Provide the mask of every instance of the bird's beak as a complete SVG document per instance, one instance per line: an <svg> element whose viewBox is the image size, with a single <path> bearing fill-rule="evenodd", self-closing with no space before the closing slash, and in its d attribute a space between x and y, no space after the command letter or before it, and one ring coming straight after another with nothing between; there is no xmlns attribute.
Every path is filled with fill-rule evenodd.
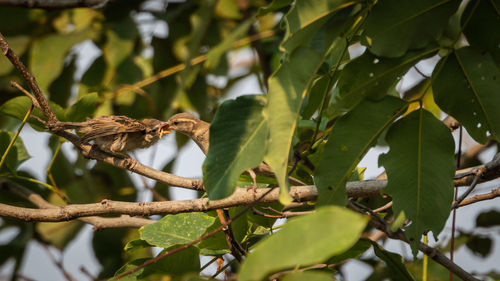
<svg viewBox="0 0 500 281"><path fill-rule="evenodd" d="M169 129L169 125L166 121L165 124L160 127L159 134L160 134L159 136L161 140L162 135L165 134L169 134L173 132Z"/></svg>

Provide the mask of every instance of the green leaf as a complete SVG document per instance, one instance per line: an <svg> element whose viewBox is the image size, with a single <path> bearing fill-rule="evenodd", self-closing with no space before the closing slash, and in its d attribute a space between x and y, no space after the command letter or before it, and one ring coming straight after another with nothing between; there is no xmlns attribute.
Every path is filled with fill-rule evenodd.
<svg viewBox="0 0 500 281"><path fill-rule="evenodd" d="M76 44L83 41L89 37L89 32L85 30L84 31L71 33L66 35L54 34L46 36L34 41L30 51L30 55L29 68L33 73L42 91L46 93L49 86L60 74L64 65L64 59L68 51Z"/></svg>
<svg viewBox="0 0 500 281"><path fill-rule="evenodd" d="M165 257L156 262L149 265L136 271L131 274L119 279L120 281L125 280L146 280L146 277L155 274L166 274L172 276L179 276L191 272L198 272L200 268L199 250L193 246ZM129 262L120 268L115 274L115 276L137 267L151 259L147 258L141 258ZM159 255L163 254L165 252L161 252Z"/></svg>
<svg viewBox="0 0 500 281"><path fill-rule="evenodd" d="M394 57L399 57L405 54L409 50L413 50L423 48L439 37L445 28L451 15L455 13L461 1L453 0L423 0L415 2L410 0L396 1L378 1L373 7L365 23L366 28L365 30L366 42L371 52L379 56Z"/></svg>
<svg viewBox="0 0 500 281"><path fill-rule="evenodd" d="M28 46L31 37L22 35L20 36L6 36L6 40L8 43L11 49L19 56L21 56L25 51ZM8 74L13 68L13 66L11 62L6 57L2 55L1 57L0 55L0 76L2 76Z"/></svg>
<svg viewBox="0 0 500 281"><path fill-rule="evenodd" d="M219 44L210 50L207 54L207 59L204 65L205 69L211 70L215 69L218 65L221 59L221 56L225 54L229 50L232 48L234 41L244 36L247 32L249 28L255 21L252 17L239 25Z"/></svg>
<svg viewBox="0 0 500 281"><path fill-rule="evenodd" d="M432 231L435 237L440 233L449 215L453 194L453 179L455 171L454 162L454 141L448 128L428 111L421 109L413 112L393 124L386 135L386 140L390 148L388 153L380 155L379 164L385 167L388 177L388 184L384 191L392 196L394 214L404 212L405 216L413 222L408 227L406 233L411 242L413 253L416 254L419 241L425 231Z"/></svg>
<svg viewBox="0 0 500 281"><path fill-rule="evenodd" d="M267 123L263 115L263 111L266 101L264 96L249 95L240 97L235 100L229 100L223 103L218 109L210 128L210 147L205 161L203 165L203 181L210 199L214 200L223 198L232 194L236 187L236 183L240 175L246 170L258 166L264 157L268 132Z"/></svg>
<svg viewBox="0 0 500 281"><path fill-rule="evenodd" d="M367 222L368 218L347 209L335 206L317 208L315 213L290 220L276 233L258 243L255 248L247 257L243 263L239 275L239 281L254 280L261 280L270 274L279 270L304 266L323 262L333 255L339 254L350 248L357 241Z"/></svg>
<svg viewBox="0 0 500 281"><path fill-rule="evenodd" d="M95 110L97 106L99 99L97 93L90 93L79 98L77 102L67 109L66 112L67 119L71 121L76 122L84 121L86 117L90 116Z"/></svg>
<svg viewBox="0 0 500 281"><path fill-rule="evenodd" d="M27 151L23 141L19 135L14 143L14 146L17 152L17 164L19 165L30 158L31 158ZM10 138L9 142L14 137L15 133L13 132L7 132Z"/></svg>
<svg viewBox="0 0 500 281"><path fill-rule="evenodd" d="M292 0L273 0L268 6L262 7L259 8L257 14L258 17L265 15L276 10L280 9L289 5L294 1Z"/></svg>
<svg viewBox="0 0 500 281"><path fill-rule="evenodd" d="M28 97L24 96L20 96L11 99L6 102L0 107L0 111L7 115L14 117L20 120L23 120L32 103ZM49 102L49 106L52 108L59 120L64 121L66 120L65 113L64 109L60 106L50 101ZM36 129L43 130L42 124L34 119L32 118L28 118L28 122ZM38 108L34 108L31 115L37 116L42 119L46 119L42 113Z"/></svg>
<svg viewBox="0 0 500 281"><path fill-rule="evenodd" d="M326 74L315 80L306 98L301 114L303 119L310 119L314 113L318 110L320 110L320 106L325 97L328 93L329 86L331 82L330 76Z"/></svg>
<svg viewBox="0 0 500 281"><path fill-rule="evenodd" d="M114 23L106 29L106 34L107 40L106 44L102 48L104 58L112 74L120 64L131 55L134 47L134 41L138 35L138 31L136 25L131 17L126 17L122 20Z"/></svg>
<svg viewBox="0 0 500 281"><path fill-rule="evenodd" d="M500 65L500 32L491 32L494 30L500 30L500 0L487 1L473 0L468 3L465 11L462 17L462 24L466 27L463 31L471 47L478 49L485 49L490 53L498 66ZM472 17L468 18L472 12Z"/></svg>
<svg viewBox="0 0 500 281"><path fill-rule="evenodd" d="M181 213L183 214L171 215L167 215L156 223L145 226L140 229L141 238L150 244L159 247L168 248L174 245L186 244L200 237L215 220L214 218L202 213Z"/></svg>
<svg viewBox="0 0 500 281"><path fill-rule="evenodd" d="M411 52L400 58L380 58L366 52L361 56L351 61L342 71L337 87L339 91L337 95L334 95L333 108L328 110L335 112L342 111L347 111L351 109L366 97L374 99L379 99L385 96L388 92L401 78L409 69L419 61L435 54L439 50L436 48L413 52Z"/></svg>
<svg viewBox="0 0 500 281"><path fill-rule="evenodd" d="M280 280L285 281L300 281L304 280L313 281L328 281L337 280L333 277L332 273L316 271L303 271L301 272L297 272L284 275Z"/></svg>
<svg viewBox="0 0 500 281"><path fill-rule="evenodd" d="M136 239L128 242L127 243L124 248L125 251L128 252L132 252L134 251L152 247L152 245L151 245L144 240L140 239Z"/></svg>
<svg viewBox="0 0 500 281"><path fill-rule="evenodd" d="M218 0L217 3L215 7L215 12L218 16L229 19L240 19L242 16L239 10L237 2L232 0Z"/></svg>
<svg viewBox="0 0 500 281"><path fill-rule="evenodd" d="M70 221L69 222L49 223L44 222L40 222L36 224L36 230L38 235L40 235L40 238L61 250L65 248L69 243L73 241L75 237L79 234L84 225L81 221Z"/></svg>
<svg viewBox="0 0 500 281"><path fill-rule="evenodd" d="M444 58L436 67L433 74L433 83L434 97L436 102L443 111L454 117L466 128L468 133L477 141L485 144L490 137L500 142L500 69L495 64L491 56L487 53L467 47L458 50L452 54Z"/></svg>
<svg viewBox="0 0 500 281"><path fill-rule="evenodd" d="M266 113L270 130L270 139L266 155L265 160L271 167L275 173L280 187L280 201L283 205L292 201L288 191L287 169L289 153L292 143L292 139L295 129L302 102L308 89L314 78L314 74L322 63L322 56L312 49L301 47L294 51L290 56L271 77L269 80L269 85L268 104L266 109Z"/></svg>
<svg viewBox="0 0 500 281"><path fill-rule="evenodd" d="M283 52L292 53L297 48L301 46L306 46L305 42L309 42L317 32L334 14L335 12L357 3L355 1L339 0L328 1L318 0L310 0L308 1L296 1L284 18L286 25L286 32L280 48Z"/></svg>
<svg viewBox="0 0 500 281"><path fill-rule="evenodd" d="M404 261L402 257L398 254L390 252L385 250L375 242L372 242L373 247L376 255L378 257L386 263L387 269L392 280L411 280L411 281L415 280L410 274L403 263Z"/></svg>
<svg viewBox="0 0 500 281"><path fill-rule="evenodd" d="M334 264L339 263L348 259L356 259L359 257L368 250L371 246L371 241L367 239L363 238L357 241L352 247L343 253L339 255L335 255L327 260L326 264Z"/></svg>
<svg viewBox="0 0 500 281"><path fill-rule="evenodd" d="M406 103L400 99L388 96L380 101L364 101L347 114L341 117L335 124L325 146L323 155L315 172L315 182L318 189L318 205L331 204L345 205L347 199L345 185L354 169L370 147L376 144L378 137L384 129L388 127L403 111L406 107Z"/></svg>

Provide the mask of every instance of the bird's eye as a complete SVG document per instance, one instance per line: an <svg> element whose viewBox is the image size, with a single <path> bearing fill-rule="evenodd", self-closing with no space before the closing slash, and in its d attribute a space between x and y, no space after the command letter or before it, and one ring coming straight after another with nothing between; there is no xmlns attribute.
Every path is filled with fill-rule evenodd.
<svg viewBox="0 0 500 281"><path fill-rule="evenodd" d="M176 127L179 123L178 121L174 121L173 123Z"/></svg>

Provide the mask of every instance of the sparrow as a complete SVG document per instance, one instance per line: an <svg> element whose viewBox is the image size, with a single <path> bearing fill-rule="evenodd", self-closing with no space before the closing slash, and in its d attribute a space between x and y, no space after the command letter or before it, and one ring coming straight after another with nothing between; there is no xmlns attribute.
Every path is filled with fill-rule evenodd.
<svg viewBox="0 0 500 281"><path fill-rule="evenodd" d="M165 133L169 133L173 130L189 137L198 145L205 155L207 154L209 146L209 133L210 123L203 121L188 113L181 113L173 115L166 123L168 124L164 127ZM256 168L247 170L254 181L254 185L256 186L255 177L257 175L269 177L274 177L274 173L270 167L266 163L262 162ZM290 183L297 185L305 185L304 183L294 178L289 177Z"/></svg>
<svg viewBox="0 0 500 281"><path fill-rule="evenodd" d="M149 147L158 141L167 131L165 127L167 123L156 119L145 119L141 121L124 116L103 116L91 119L88 118L85 122L60 122L55 125L63 129L73 129L82 135L81 139L82 143L89 143L92 141L103 151L118 155L129 157L125 152L131 151L137 149Z"/></svg>

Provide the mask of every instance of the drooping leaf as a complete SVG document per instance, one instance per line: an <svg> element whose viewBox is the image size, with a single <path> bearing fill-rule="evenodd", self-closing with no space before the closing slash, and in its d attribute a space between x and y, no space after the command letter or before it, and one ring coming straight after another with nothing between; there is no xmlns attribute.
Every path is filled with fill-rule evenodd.
<svg viewBox="0 0 500 281"><path fill-rule="evenodd" d="M0 106L0 111L7 115L14 117L22 121L32 103L28 97L24 96L20 96L11 99L6 102ZM50 101L49 100L49 105L55 113L60 121L66 121L65 113L64 109L58 105ZM32 118L28 118L28 122L37 130L43 130L41 123ZM38 108L34 108L31 114L45 120L43 113Z"/></svg>
<svg viewBox="0 0 500 281"><path fill-rule="evenodd" d="M376 255L378 257L385 262L391 278L391 280L399 280L403 281L404 280L411 281L415 280L410 274L406 268L403 262L404 262L403 258L398 254L387 251L375 242L372 242L373 248Z"/></svg>
<svg viewBox="0 0 500 281"><path fill-rule="evenodd" d="M98 97L97 93L90 93L79 98L78 101L66 110L66 115L68 120L75 122L79 122L85 120L85 118L91 115L95 110L98 103Z"/></svg>
<svg viewBox="0 0 500 281"><path fill-rule="evenodd" d="M219 107L216 115L210 127L210 145L206 160L203 165L203 181L210 199L220 199L229 196L234 192L238 178L246 170L258 166L264 157L268 132L267 122L263 115L263 111L266 101L264 96L249 95L240 97L235 100L229 100L225 102Z"/></svg>
<svg viewBox="0 0 500 281"><path fill-rule="evenodd" d="M492 56L498 67L500 64L500 32L491 32L494 30L500 30L500 1L496 0L489 1L479 0L469 1L462 17L462 24L466 27L463 31L471 47L483 50L487 50ZM470 12L473 15L469 18Z"/></svg>
<svg viewBox="0 0 500 281"><path fill-rule="evenodd" d="M460 1L454 0L424 0L416 2L411 0L397 1L380 1L375 4L369 15L365 24L366 28L365 30L366 42L371 52L379 56L392 57L399 57L405 54L409 50L413 50L426 47L429 43L438 38L446 26L451 15L457 11Z"/></svg>
<svg viewBox="0 0 500 281"><path fill-rule="evenodd" d="M334 98L331 111L339 112L346 111L351 109L365 98L379 99L387 95L389 90L395 85L408 70L419 61L435 54L439 50L436 48L419 51L411 52L400 58L383 58L377 57L367 52L350 62L342 71L337 87L339 90L338 94L333 97Z"/></svg>
<svg viewBox="0 0 500 281"><path fill-rule="evenodd" d="M200 237L215 220L214 218L202 213L182 213L184 214L171 215L167 215L156 223L145 226L140 229L141 238L150 244L159 247L168 248L174 245L186 244Z"/></svg>
<svg viewBox="0 0 500 281"><path fill-rule="evenodd" d="M478 142L484 143L490 138L500 141L500 70L488 53L466 47L458 50L443 59L436 67L433 74L433 86L435 101L443 111L454 117L466 128L468 133Z"/></svg>
<svg viewBox="0 0 500 281"><path fill-rule="evenodd" d="M308 48L299 48L293 52L290 56L271 77L269 81L269 87L268 102L266 110L270 132L270 139L267 152L264 160L269 164L275 173L280 187L280 201L284 204L291 202L291 198L288 193L287 168L289 151L291 147L293 134L296 126L296 122L301 106L302 102L309 86L312 82L317 69L321 64L322 56L313 50Z"/></svg>
<svg viewBox="0 0 500 281"><path fill-rule="evenodd" d="M339 119L335 124L329 136L324 149L323 155L315 172L315 182L318 189L318 205L331 204L345 205L347 199L346 194L345 185L351 174L357 165L369 148L376 144L376 141L381 132L391 124L402 112L406 105L406 103L400 99L388 96L380 101L365 101L361 103L350 112Z"/></svg>
<svg viewBox="0 0 500 281"><path fill-rule="evenodd" d="M286 30L285 36L280 46L281 50L288 53L292 53L297 48L301 46L305 46L304 42L311 40L318 30L338 11L346 7L356 4L356 1L337 0L331 1L312 0L308 1L296 1L295 3L285 16Z"/></svg>
<svg viewBox="0 0 500 281"><path fill-rule="evenodd" d="M440 233L449 215L453 194L453 185L452 180L455 172L454 161L454 142L449 130L445 125L426 110L420 109L399 120L391 126L386 136L386 140L390 148L388 153L380 155L379 164L385 167L388 177L388 183L385 191L393 197L393 208L395 215L403 211L407 219L411 219L411 224L407 227L406 233L411 242L412 250L416 254L418 244L422 235L425 231L432 231L435 236Z"/></svg>
<svg viewBox="0 0 500 281"><path fill-rule="evenodd" d="M290 220L283 226L281 230L260 242L248 256L242 265L239 274L239 280L243 281L250 280L262 280L268 275L276 271L283 269L305 266L322 262L333 255L341 253L350 248L358 239L367 222L368 218L341 207L333 206L317 208L315 213L294 219Z"/></svg>

